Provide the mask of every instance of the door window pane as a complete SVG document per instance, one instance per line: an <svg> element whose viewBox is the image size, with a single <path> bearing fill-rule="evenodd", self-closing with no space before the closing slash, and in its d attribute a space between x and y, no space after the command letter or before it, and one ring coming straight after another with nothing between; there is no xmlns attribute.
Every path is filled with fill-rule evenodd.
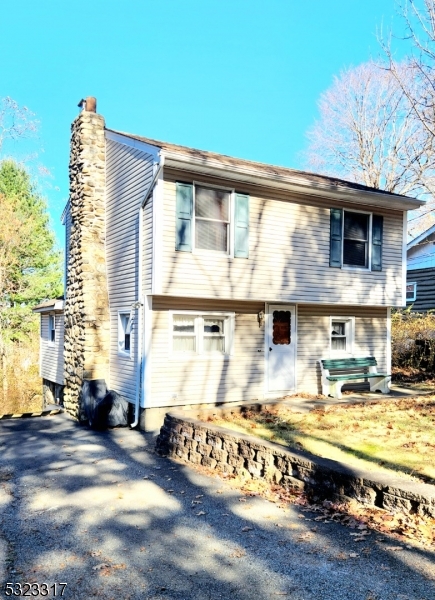
<svg viewBox="0 0 435 600"><path fill-rule="evenodd" d="M291 311L273 311L273 344L278 345L289 345L291 342Z"/></svg>

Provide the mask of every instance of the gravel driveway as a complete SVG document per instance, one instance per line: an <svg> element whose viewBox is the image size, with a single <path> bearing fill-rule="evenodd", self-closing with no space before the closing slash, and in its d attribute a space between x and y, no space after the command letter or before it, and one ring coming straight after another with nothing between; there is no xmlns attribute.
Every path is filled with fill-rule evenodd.
<svg viewBox="0 0 435 600"><path fill-rule="evenodd" d="M153 453L154 437L125 429L97 433L77 424L63 414L50 417L2 421L0 427L0 580L13 583L38 583L32 589L34 596L48 592L69 599L199 599L258 600L276 598L338 600L435 599L435 555L425 550L401 546L390 539L373 533L362 543L356 543L349 529L338 524L315 522L312 514L294 506L285 509L258 497L246 498L219 479L206 476Z"/></svg>

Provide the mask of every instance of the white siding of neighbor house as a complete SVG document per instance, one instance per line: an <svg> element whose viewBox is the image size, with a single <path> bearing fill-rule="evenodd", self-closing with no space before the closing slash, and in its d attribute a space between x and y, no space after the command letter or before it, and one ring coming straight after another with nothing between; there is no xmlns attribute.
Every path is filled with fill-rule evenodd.
<svg viewBox="0 0 435 600"><path fill-rule="evenodd" d="M40 329L40 376L42 378L64 386L64 359L63 355L64 341L64 315L57 312L56 316L55 343L49 341L49 314L41 314Z"/></svg>
<svg viewBox="0 0 435 600"><path fill-rule="evenodd" d="M183 298L153 297L153 306L151 398L150 406L157 407L243 401L262 399L267 391L264 384L265 370L265 355L264 326L259 327L257 313L265 308L264 303L250 302L188 299ZM297 353L296 368L297 392L321 394L320 375L317 360L329 357L330 349L330 316L355 317L355 333L354 356L375 356L380 370L387 370L387 309L366 307L297 305ZM170 338L172 334L169 324L169 312L178 310L235 312L234 352L231 357L206 358L201 356L181 358L170 355Z"/></svg>
<svg viewBox="0 0 435 600"><path fill-rule="evenodd" d="M106 139L106 246L107 271L111 320L110 383L110 387L130 400L134 400L136 389L135 365L137 348L137 311L134 312L134 321L131 340L131 357L121 356L118 352L118 311L123 310L130 310L132 304L138 300L138 270L139 210L145 194L152 180L153 174L153 157L142 149ZM144 210L143 233L143 294L151 293L152 267L152 197Z"/></svg>
<svg viewBox="0 0 435 600"><path fill-rule="evenodd" d="M263 398L264 386L264 327L259 327L257 313L264 308L264 303L257 302L213 301L204 300L174 299L154 297L153 302L151 356L152 354L151 401L150 406L157 407L220 402L231 402ZM169 310L178 310L235 312L234 353L231 357L218 357L206 358L202 356L181 358L174 358L170 353Z"/></svg>
<svg viewBox="0 0 435 600"><path fill-rule="evenodd" d="M249 259L232 258L211 252L175 252L175 229L176 181L193 181L194 177L187 174L172 173L165 170L163 221L163 246L161 266L161 295L259 300L275 302L397 306L402 305L402 266L403 212L360 206L359 210L384 215L383 254L383 270L379 272L330 268L329 261L330 208L338 207L353 210L358 208L323 199L319 196L299 198L277 192L261 193L257 189L242 185L234 191L250 193L250 216ZM206 177L200 180L207 183ZM223 186L224 182L216 182Z"/></svg>
<svg viewBox="0 0 435 600"><path fill-rule="evenodd" d="M412 270L428 268L435 268L435 234L432 234L423 240L418 244L409 249L407 253L407 267L408 271Z"/></svg>
<svg viewBox="0 0 435 600"><path fill-rule="evenodd" d="M330 357L330 317L355 317L355 326L353 355L357 357L374 356L377 360L379 370L385 372L388 367L387 362L388 353L387 342L387 308L339 306L299 305L298 310L297 332L298 340L297 371L297 390L312 393L321 393L320 378L320 372L317 365L318 359Z"/></svg>

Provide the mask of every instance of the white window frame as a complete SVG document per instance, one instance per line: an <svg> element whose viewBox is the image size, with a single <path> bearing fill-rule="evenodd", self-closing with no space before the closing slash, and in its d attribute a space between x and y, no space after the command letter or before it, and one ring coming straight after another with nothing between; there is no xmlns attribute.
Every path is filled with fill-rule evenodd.
<svg viewBox="0 0 435 600"><path fill-rule="evenodd" d="M349 270L359 270L371 271L372 247L372 221L373 213L365 211L355 210L343 209L342 228L341 258L342 269ZM368 232L368 238L367 242L368 246L368 253L367 266L348 265L344 263L344 230L345 214L347 213L353 213L365 215L369 215Z"/></svg>
<svg viewBox="0 0 435 600"><path fill-rule="evenodd" d="M413 302L416 300L417 282L407 282L406 285L406 302ZM413 286L412 295L412 297L408 297L408 287L411 287L409 286Z"/></svg>
<svg viewBox="0 0 435 600"><path fill-rule="evenodd" d="M173 310L169 312L169 355L176 358L189 357L194 357L206 359L213 358L227 358L233 355L234 347L235 312L204 311ZM174 350L173 344L174 334L173 328L174 318L177 315L194 317L194 333L196 340L196 351L186 351L186 352ZM225 352L214 351L210 352L204 351L204 346L203 342L204 336L204 320L215 318L224 319L224 338Z"/></svg>
<svg viewBox="0 0 435 600"><path fill-rule="evenodd" d="M353 356L354 352L355 334L355 317L351 317L331 316L329 323L329 339L330 357L349 356ZM337 350L332 348L332 328L334 322L346 323L345 324L346 350Z"/></svg>
<svg viewBox="0 0 435 600"><path fill-rule="evenodd" d="M131 358L132 354L132 336L133 322L134 320L132 311L129 309L123 309L118 311L118 355L126 357ZM125 350L125 345L126 335L129 335L129 349Z"/></svg>
<svg viewBox="0 0 435 600"><path fill-rule="evenodd" d="M193 183L193 205L192 228L192 253L199 254L212 254L234 258L234 219L235 203L234 199L235 193L235 188L232 189L225 186L214 185L204 182L195 180ZM228 247L227 252L216 250L196 248L196 186L213 189L223 190L229 194L229 212L228 235Z"/></svg>
<svg viewBox="0 0 435 600"><path fill-rule="evenodd" d="M51 312L48 316L48 342L49 344L54 346L56 342L56 314Z"/></svg>

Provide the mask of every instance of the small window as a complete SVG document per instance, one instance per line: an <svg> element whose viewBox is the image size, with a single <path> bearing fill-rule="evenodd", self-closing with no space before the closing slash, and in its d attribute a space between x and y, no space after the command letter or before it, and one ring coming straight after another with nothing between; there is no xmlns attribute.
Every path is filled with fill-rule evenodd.
<svg viewBox="0 0 435 600"><path fill-rule="evenodd" d="M412 302L416 300L416 296L417 284L416 282L410 282L412 283L407 283L406 288L406 301L408 302Z"/></svg>
<svg viewBox="0 0 435 600"><path fill-rule="evenodd" d="M119 320L118 343L118 348L119 352L123 354L130 355L131 347L131 340L132 320L130 312L119 313Z"/></svg>
<svg viewBox="0 0 435 600"><path fill-rule="evenodd" d="M56 320L55 315L49 315L49 333L48 331L49 336L48 338L51 343L55 343L56 337Z"/></svg>
<svg viewBox="0 0 435 600"><path fill-rule="evenodd" d="M234 317L231 313L219 314L205 313L201 314L187 313L172 314L172 352L179 354L195 354L206 355L210 354L223 355L227 355L231 354L233 323Z"/></svg>
<svg viewBox="0 0 435 600"><path fill-rule="evenodd" d="M374 271L382 271L383 239L383 216L369 213L357 212L333 208L330 212L330 249L329 266L337 268L364 269Z"/></svg>
<svg viewBox="0 0 435 600"><path fill-rule="evenodd" d="M331 319L331 329L330 346L332 355L348 355L353 353L354 322L354 317L348 318L335 317Z"/></svg>
<svg viewBox="0 0 435 600"><path fill-rule="evenodd" d="M228 254L230 249L229 247L230 239L229 233L230 217L230 192L220 189L214 189L196 185L195 188L195 248L203 250L212 250Z"/></svg>
<svg viewBox="0 0 435 600"><path fill-rule="evenodd" d="M368 268L369 262L369 243L370 215L368 214L344 211L343 228L343 265L348 266Z"/></svg>

